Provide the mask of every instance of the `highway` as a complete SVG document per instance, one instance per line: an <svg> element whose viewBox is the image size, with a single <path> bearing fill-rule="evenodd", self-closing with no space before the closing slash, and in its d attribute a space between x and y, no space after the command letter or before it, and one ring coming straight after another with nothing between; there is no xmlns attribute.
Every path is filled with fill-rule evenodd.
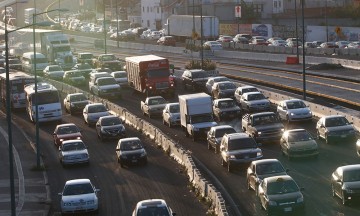
<svg viewBox="0 0 360 216"><path fill-rule="evenodd" d="M289 161L281 155L278 144L266 144L262 147L265 158L277 158L283 163L285 167L291 170L289 174L297 181L299 185L305 188L306 215L312 216L325 215L355 215L360 214L360 208L355 205L348 207L343 207L340 200L332 198L329 178L334 169L340 165L358 163L358 158L355 152L355 147L354 143L340 143L336 145L327 145L321 140L317 140L320 147L320 157L316 160L308 159ZM214 182L221 182L218 188L224 187L227 193L231 195L237 206L227 206L230 213L233 213L235 208L239 208L244 215L266 215L261 209L258 200L253 191L248 191L246 185L245 170L243 166L233 173L228 173L220 164L220 157L212 152L208 151L205 141L195 143L189 139L185 139L185 135L179 128L175 129L170 129L163 125L161 119L146 119L170 136L177 142L193 153L193 157L197 158L201 163L205 165L207 171L210 171L209 178L212 178ZM139 101L145 97L143 95L129 93L132 97L126 97L116 102L121 106L125 107L139 117L143 116L142 115ZM312 123L286 125L287 128L304 128L315 135L315 119ZM113 49L108 49L109 51L116 54L120 57L127 55L137 55L133 51ZM228 124L233 125L239 132L241 127L239 119L231 122L221 122L221 124ZM183 60L183 57L179 57L173 62L174 55L165 54L170 60L180 67L179 61ZM234 69L221 70L222 74L232 73L236 73L237 69L233 66L226 66ZM90 50L96 54L96 51L88 47L77 46L78 51L84 50L88 51ZM322 85L316 87L326 92L331 88L331 86ZM351 90L344 89L339 93L344 98ZM336 85L343 86L345 82L341 81L337 81L333 79L331 82ZM178 95L192 92L185 92L179 84L178 89ZM293 76L295 75L279 71L272 74L281 73L281 76ZM287 84L288 81L281 80L282 84ZM257 75L258 79L266 77ZM170 102L177 100L169 98ZM314 77L314 83L318 78ZM327 79L319 78L323 80L319 84ZM273 79L267 81L275 82ZM355 85L353 90L357 89Z"/></svg>

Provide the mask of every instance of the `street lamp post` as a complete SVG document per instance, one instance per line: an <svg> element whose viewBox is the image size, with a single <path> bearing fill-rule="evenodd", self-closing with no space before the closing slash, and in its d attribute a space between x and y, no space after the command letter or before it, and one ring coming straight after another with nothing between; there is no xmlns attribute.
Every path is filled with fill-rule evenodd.
<svg viewBox="0 0 360 216"><path fill-rule="evenodd" d="M105 31L106 25L105 20L106 16L105 15L105 1L103 0L103 25L104 41L104 50L105 54L107 54L107 50L106 37L106 29Z"/></svg>
<svg viewBox="0 0 360 216"><path fill-rule="evenodd" d="M297 15L297 0L294 0L295 4L295 26L296 42L296 46L297 60L298 61L299 61L299 52L298 37L298 24L297 20L298 22ZM300 62L298 62L296 62L298 63Z"/></svg>
<svg viewBox="0 0 360 216"><path fill-rule="evenodd" d="M119 27L119 23L118 8L118 3L116 0L116 21L117 25L116 26L116 30L117 34L116 35L117 46L119 49L119 39L118 38L119 34L118 36Z"/></svg>
<svg viewBox="0 0 360 216"><path fill-rule="evenodd" d="M201 35L201 69L203 69L204 60L204 56L203 51L204 53L203 46L203 19L202 4L202 0L200 0L200 29L201 33L200 31Z"/></svg>
<svg viewBox="0 0 360 216"><path fill-rule="evenodd" d="M306 100L306 82L305 59L306 54L305 53L305 47L303 43L302 47L303 57L303 69L302 73L303 77L303 99ZM304 44L305 42L305 25L304 18L305 20L304 15L304 1L306 0L302 0L302 36Z"/></svg>
<svg viewBox="0 0 360 216"><path fill-rule="evenodd" d="M326 32L326 41L327 43L329 38L328 37L328 19L327 12L328 6L327 8L328 4L327 6L327 0L325 0L325 18Z"/></svg>

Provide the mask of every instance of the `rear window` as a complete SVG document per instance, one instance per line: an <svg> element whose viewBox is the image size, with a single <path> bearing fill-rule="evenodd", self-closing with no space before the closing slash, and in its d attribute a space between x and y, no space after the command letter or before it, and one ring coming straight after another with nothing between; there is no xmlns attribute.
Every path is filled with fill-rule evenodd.
<svg viewBox="0 0 360 216"><path fill-rule="evenodd" d="M253 148L257 148L257 145L254 139L249 137L249 138L230 139L229 138L228 149L229 151L234 150L246 149Z"/></svg>

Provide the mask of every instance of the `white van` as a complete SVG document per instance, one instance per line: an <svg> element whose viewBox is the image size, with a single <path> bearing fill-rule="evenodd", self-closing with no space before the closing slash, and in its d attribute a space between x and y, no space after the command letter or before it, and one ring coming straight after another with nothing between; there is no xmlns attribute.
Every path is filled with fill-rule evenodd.
<svg viewBox="0 0 360 216"><path fill-rule="evenodd" d="M21 59L22 65L22 69L25 73L26 72L34 73L34 68L35 64L34 59L34 52L27 52L23 54ZM35 53L36 57L36 71L40 71L42 73L43 70L49 65L48 60L42 53Z"/></svg>
<svg viewBox="0 0 360 216"><path fill-rule="evenodd" d="M96 73L90 73L89 83L89 87L90 93L92 88L96 82L97 79L101 77L112 77L109 73L105 72L100 72Z"/></svg>

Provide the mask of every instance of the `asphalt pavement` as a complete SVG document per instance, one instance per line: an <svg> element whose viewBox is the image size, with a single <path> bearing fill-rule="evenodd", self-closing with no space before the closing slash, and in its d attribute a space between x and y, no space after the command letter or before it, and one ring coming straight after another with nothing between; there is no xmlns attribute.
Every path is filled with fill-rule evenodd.
<svg viewBox="0 0 360 216"><path fill-rule="evenodd" d="M13 164L14 178L15 204L16 208L16 216L47 216L51 204L47 182L47 177L45 171L36 171L36 154L32 146L31 140L26 135L21 128L13 124L12 126L13 150L14 160ZM8 216L12 215L11 208L10 171L8 139L8 128L5 114L0 111L0 190L0 216Z"/></svg>

